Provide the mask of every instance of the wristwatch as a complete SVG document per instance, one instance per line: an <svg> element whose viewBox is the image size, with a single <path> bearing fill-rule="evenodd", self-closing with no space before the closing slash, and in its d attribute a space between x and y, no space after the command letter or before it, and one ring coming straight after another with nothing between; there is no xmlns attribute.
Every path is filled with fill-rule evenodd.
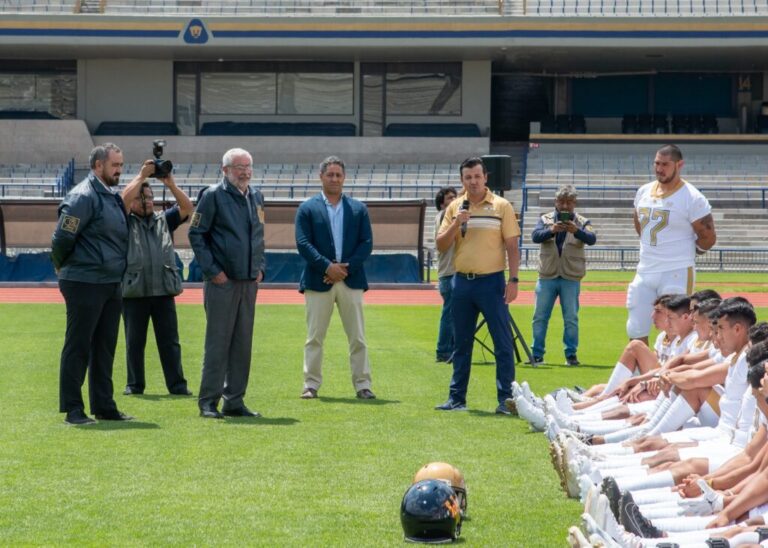
<svg viewBox="0 0 768 548"><path fill-rule="evenodd" d="M519 278L515 276L516 277L510 277L508 281L508 283L517 283L519 282Z"/></svg>

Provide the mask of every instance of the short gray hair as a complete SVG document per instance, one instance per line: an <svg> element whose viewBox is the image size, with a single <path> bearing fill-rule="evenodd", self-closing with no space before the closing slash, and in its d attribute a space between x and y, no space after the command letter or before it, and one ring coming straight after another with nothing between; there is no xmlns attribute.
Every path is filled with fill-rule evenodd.
<svg viewBox="0 0 768 548"><path fill-rule="evenodd" d="M247 156L252 165L253 161L251 154L247 151L241 148L234 148L225 152L222 158L222 167L230 167L232 164L234 158L238 156Z"/></svg>
<svg viewBox="0 0 768 548"><path fill-rule="evenodd" d="M103 162L108 159L110 152L121 153L121 149L113 143L105 143L92 149L89 156L89 165L91 169L95 168L97 160Z"/></svg>
<svg viewBox="0 0 768 548"><path fill-rule="evenodd" d="M341 167L343 173L345 173L345 165L343 161L339 157L331 155L333 156L329 156L322 161L320 165L320 174L326 174L327 168L331 165L337 165Z"/></svg>
<svg viewBox="0 0 768 548"><path fill-rule="evenodd" d="M577 200L578 194L574 186L570 185L562 185L557 191L555 195L555 200Z"/></svg>

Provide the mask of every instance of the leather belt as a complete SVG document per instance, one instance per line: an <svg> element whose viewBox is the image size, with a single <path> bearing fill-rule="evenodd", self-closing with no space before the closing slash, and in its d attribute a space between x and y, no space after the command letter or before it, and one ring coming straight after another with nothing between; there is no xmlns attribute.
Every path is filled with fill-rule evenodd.
<svg viewBox="0 0 768 548"><path fill-rule="evenodd" d="M498 272L494 273L482 274L468 273L456 272L456 275L466 279L471 280L483 278L496 275L498 274Z"/></svg>

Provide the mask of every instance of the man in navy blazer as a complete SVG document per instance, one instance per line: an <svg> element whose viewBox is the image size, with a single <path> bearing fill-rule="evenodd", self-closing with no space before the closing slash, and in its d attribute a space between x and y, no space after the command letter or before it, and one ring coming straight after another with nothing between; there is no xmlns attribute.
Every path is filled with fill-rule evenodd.
<svg viewBox="0 0 768 548"><path fill-rule="evenodd" d="M372 252L372 229L367 209L364 203L342 194L345 175L344 161L331 155L320 164L321 193L305 201L298 209L295 222L295 235L298 252L306 261L298 289L305 297L308 332L304 350L304 386L301 399L315 399L322 382L323 345L333 310L336 304L349 344L349 357L353 386L359 399L373 399L368 351L365 337L363 311L363 293L368 287L363 264Z"/></svg>

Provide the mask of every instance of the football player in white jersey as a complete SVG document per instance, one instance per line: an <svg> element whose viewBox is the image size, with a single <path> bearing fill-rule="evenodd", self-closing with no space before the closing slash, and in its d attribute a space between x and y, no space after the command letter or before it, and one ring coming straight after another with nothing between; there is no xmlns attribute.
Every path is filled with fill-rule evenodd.
<svg viewBox="0 0 768 548"><path fill-rule="evenodd" d="M637 192L634 202L634 226L640 238L640 252L636 275L628 287L627 298L628 317L627 324L627 333L630 339L640 339L647 343L654 299L663 294L690 294L693 288L695 255L704 253L716 243L716 234L710 205L706 197L692 185L681 178L680 172L684 164L680 149L674 145L666 145L657 151L654 162L656 180L641 187Z"/></svg>

